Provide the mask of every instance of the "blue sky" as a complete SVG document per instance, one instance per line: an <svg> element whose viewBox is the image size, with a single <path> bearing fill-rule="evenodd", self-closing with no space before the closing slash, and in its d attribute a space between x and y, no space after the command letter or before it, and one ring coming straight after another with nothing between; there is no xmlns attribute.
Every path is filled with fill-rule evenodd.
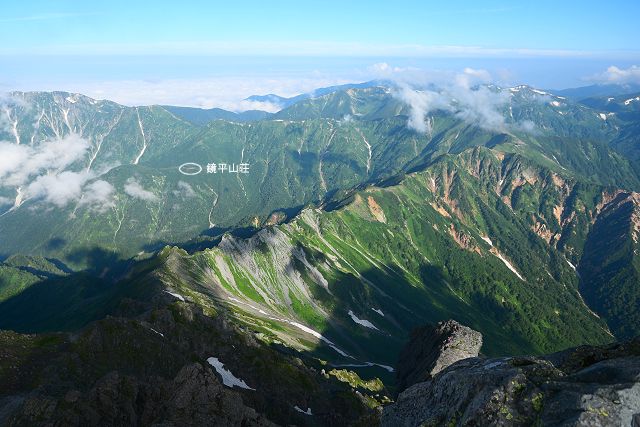
<svg viewBox="0 0 640 427"><path fill-rule="evenodd" d="M590 78L612 65L624 69L640 64L640 1L540 1L524 4L502 1L319 1L165 1L143 2L114 0L106 2L34 0L4 3L0 15L0 90L23 89L48 89L83 90L95 96L118 96L117 83L130 84L139 81L156 84L159 93L162 82L201 82L210 79L226 79L226 83L252 78L279 81L272 86L258 85L244 89L293 92L317 85L370 78L371 65L383 62L394 66L439 69L484 68L506 83L529 83L540 87L556 88L588 84ZM146 102L141 98L120 101L131 103ZM295 85L296 78L306 83Z"/></svg>

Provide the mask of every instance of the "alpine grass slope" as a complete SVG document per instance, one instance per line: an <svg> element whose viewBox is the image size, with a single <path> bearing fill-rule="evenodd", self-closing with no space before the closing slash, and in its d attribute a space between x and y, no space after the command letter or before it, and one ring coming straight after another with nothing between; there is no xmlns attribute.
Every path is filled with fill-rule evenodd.
<svg viewBox="0 0 640 427"><path fill-rule="evenodd" d="M154 413L152 402L196 386L185 379L216 373L230 384L242 385L242 408L187 408L212 414L233 414L249 423L290 420L323 425L349 415L348 423L365 422L392 393L398 354L413 327L452 318L483 333L484 355L540 354L583 344L600 344L640 334L640 291L638 287L639 188L635 99L630 95L575 101L526 86L476 88L502 100L496 107L498 125L484 125L459 101L424 114L425 133L406 126L418 112L399 89L379 83L329 90L317 97L301 97L276 114L227 114L157 106L132 108L68 93L14 93L3 107L6 125L0 137L17 152L44 158L58 142L78 151L24 173L2 164L0 233L5 260L0 266L0 327L6 347L1 377L12 384L3 398L19 409L15 423L29 423L46 400L55 419L88 419L90 413L65 408L64 400L75 390L89 391L78 408L92 407L103 389L92 386L100 379L110 388L134 390L142 406L133 413ZM250 173L182 175L177 168L184 163L250 163ZM43 192L34 176L41 172L80 183L64 194ZM60 388L48 381L50 369L65 377L63 367L74 373ZM182 419L179 412L144 418L144 423ZM104 363L102 349L119 348L113 364ZM206 392L226 397L226 388ZM48 369L37 361L54 360ZM40 386L37 397L26 393Z"/></svg>

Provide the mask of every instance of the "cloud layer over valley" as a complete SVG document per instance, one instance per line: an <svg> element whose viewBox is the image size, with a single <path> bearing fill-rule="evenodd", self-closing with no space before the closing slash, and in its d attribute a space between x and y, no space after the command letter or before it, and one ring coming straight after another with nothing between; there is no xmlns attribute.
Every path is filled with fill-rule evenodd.
<svg viewBox="0 0 640 427"><path fill-rule="evenodd" d="M459 73L441 72L424 72L420 70L392 67L385 63L375 65L373 69L378 72L381 78L388 79L396 84L395 96L410 106L411 110L407 125L412 129L420 133L431 133L431 126L426 116L437 110L443 110L453 114L460 119L488 130L501 132L506 130L507 126L501 109L509 103L510 93L486 85L492 82L492 77L487 71L468 68Z"/></svg>
<svg viewBox="0 0 640 427"><path fill-rule="evenodd" d="M107 181L96 180L97 176L94 172L84 170L80 165L89 148L89 141L73 133L59 139L49 139L35 146L17 144L13 142L0 141L0 188L5 190L16 189L18 194L14 200L4 196L0 202L5 205L11 202L18 205L26 200L42 201L60 207L64 207L74 202L92 209L103 210L111 206L114 189ZM77 171L67 170L75 165Z"/></svg>

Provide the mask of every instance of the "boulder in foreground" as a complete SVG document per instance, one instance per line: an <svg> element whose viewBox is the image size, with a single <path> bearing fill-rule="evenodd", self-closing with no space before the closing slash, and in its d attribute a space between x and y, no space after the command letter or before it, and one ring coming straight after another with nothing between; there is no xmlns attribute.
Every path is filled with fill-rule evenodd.
<svg viewBox="0 0 640 427"><path fill-rule="evenodd" d="M533 425L556 426L625 426L640 427L640 337L632 341L601 346L584 346L545 356L490 358L472 357L457 361L425 381L414 384L400 393L396 402L383 410L382 426L492 426L526 426ZM424 352L428 360L418 361L418 368L409 366L402 368L407 372L429 373L425 369L433 369L434 353ZM420 344L426 349L437 348L437 342ZM404 354L411 354L412 349L406 349ZM415 344L413 339L409 345Z"/></svg>

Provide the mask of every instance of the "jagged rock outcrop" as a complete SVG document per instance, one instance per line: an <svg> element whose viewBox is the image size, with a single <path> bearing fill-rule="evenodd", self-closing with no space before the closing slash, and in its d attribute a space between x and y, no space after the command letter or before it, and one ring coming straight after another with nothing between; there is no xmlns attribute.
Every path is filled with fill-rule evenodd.
<svg viewBox="0 0 640 427"><path fill-rule="evenodd" d="M409 342L404 348L399 358L398 371L398 388L399 392L414 384L428 380L441 371L455 362L464 359L478 356L482 343L482 334L453 320L438 323L435 327L429 326L418 328L413 331Z"/></svg>
<svg viewBox="0 0 640 427"><path fill-rule="evenodd" d="M438 373L430 380L415 384L401 392L396 402L383 410L382 426L434 426L445 425L468 426L508 425L583 426L640 426L640 337L632 341L602 346L584 346L541 357L469 358L460 360Z"/></svg>
<svg viewBox="0 0 640 427"><path fill-rule="evenodd" d="M68 425L151 425L162 419L162 425L208 425L213 422L217 425L237 425L261 427L267 427L276 425L254 410L244 404L240 394L223 386L209 369L205 369L201 364L195 363L182 368L172 381L156 377L144 382L133 376L123 375L116 371L111 372L98 381L94 387L85 393L75 390L70 391L60 400L35 394L25 399L21 410L8 420L9 425L41 425L43 421Z"/></svg>
<svg viewBox="0 0 640 427"><path fill-rule="evenodd" d="M251 333L232 324L224 314L208 317L197 307L161 290L138 317L109 316L73 334L29 335L0 330L0 426L199 426L210 425L223 426L332 425L375 424L378 415L355 389L318 369L322 365L298 358L260 344ZM229 383L229 377L250 385L247 389ZM213 358L224 364L224 370L218 370L208 359ZM134 304L129 301L121 313L132 313Z"/></svg>

